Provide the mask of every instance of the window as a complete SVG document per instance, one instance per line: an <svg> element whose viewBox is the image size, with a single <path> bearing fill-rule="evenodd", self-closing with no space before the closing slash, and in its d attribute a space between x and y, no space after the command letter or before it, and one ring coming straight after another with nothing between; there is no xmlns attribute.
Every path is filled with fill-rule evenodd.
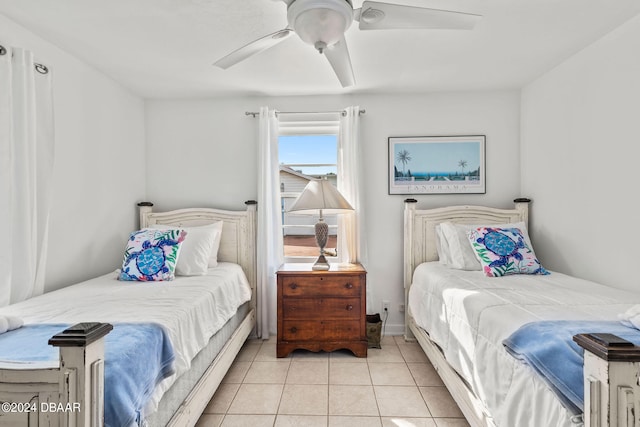
<svg viewBox="0 0 640 427"><path fill-rule="evenodd" d="M318 220L318 215L289 214L287 210L300 194L311 179L327 179L337 186L337 120L323 121L316 120L302 121L298 116L295 121L287 121L280 117L279 151L280 177L284 247L284 254L286 262L310 262L318 257L319 251L315 241L314 225ZM325 249L327 257L336 256L338 241L337 215L323 215L329 227L330 236Z"/></svg>
<svg viewBox="0 0 640 427"><path fill-rule="evenodd" d="M316 244L314 226L318 219L318 215L287 214L288 208L300 194L310 179L326 178L337 186L338 156L338 132L340 125L340 113L278 113L279 132L278 151L280 167L280 190L282 198L282 225L284 241L284 256L286 262L314 262L320 253ZM337 215L323 215L329 227L329 239L325 248L325 254L329 260L339 251Z"/></svg>
<svg viewBox="0 0 640 427"><path fill-rule="evenodd" d="M337 135L288 135L279 137L280 183L282 202L282 214L284 245L284 254L285 258L317 257L318 249L315 240L314 225L318 219L318 215L307 215L291 214L286 211L300 194L311 179L328 179L332 184L337 185ZM336 215L324 215L325 220L329 226L330 234L326 249L327 255L335 256L337 248L337 220Z"/></svg>

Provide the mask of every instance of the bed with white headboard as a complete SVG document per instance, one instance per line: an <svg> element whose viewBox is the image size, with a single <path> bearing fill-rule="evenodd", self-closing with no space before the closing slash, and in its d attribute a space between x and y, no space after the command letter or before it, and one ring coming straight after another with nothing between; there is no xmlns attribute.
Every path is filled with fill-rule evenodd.
<svg viewBox="0 0 640 427"><path fill-rule="evenodd" d="M38 366L17 369L3 365L0 369L0 400L3 404L0 419L0 426L102 426L104 421L105 405L104 372L105 343L119 326L118 322L138 324L142 320L159 323L175 347L175 368L153 389L153 404L148 403L140 412L144 418L138 421L146 426L194 426L255 325L256 301L260 298L256 284L256 203L247 202L245 211L207 208L188 208L155 213L151 203L139 203L140 228L163 226L182 228L204 226L220 221L224 221L217 256L219 264L202 275L189 277L176 277L175 281L131 284L116 280L117 274L113 273L55 291L0 309L0 317L24 319L24 327L11 332L27 330L29 326L42 326L81 323L58 334L49 340L50 344L59 348L59 360L46 367ZM47 408L66 408L72 410L54 411ZM230 303L224 306L217 304L223 300ZM153 306L157 295L159 305Z"/></svg>
<svg viewBox="0 0 640 427"><path fill-rule="evenodd" d="M531 367L515 358L504 349L502 342L523 325L547 320L554 321L581 322L585 319L617 321L619 315L640 302L640 295L619 290L554 272L548 275L519 274L501 277L486 277L482 271L464 270L440 263L436 226L445 223L483 225L516 224L522 229L528 226L530 200L517 198L513 209L503 209L481 206L457 206L429 209L417 209L415 199L406 199L404 215L404 282L406 301L406 340L417 340L436 369L471 426L525 427L562 426L640 426L640 387L636 378L639 371L640 346L616 347L609 343L595 342L590 335L578 335L573 339L585 350L584 399L584 415L568 409L542 378L536 375Z"/></svg>

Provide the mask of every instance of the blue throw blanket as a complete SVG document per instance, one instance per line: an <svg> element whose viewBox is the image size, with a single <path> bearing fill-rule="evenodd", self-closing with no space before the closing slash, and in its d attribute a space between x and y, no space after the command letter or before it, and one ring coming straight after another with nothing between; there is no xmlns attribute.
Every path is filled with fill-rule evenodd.
<svg viewBox="0 0 640 427"><path fill-rule="evenodd" d="M506 350L516 358L531 366L547 383L565 406L569 410L575 415L583 412L584 406L583 363L584 359L583 349L574 342L572 338L575 334L588 333L612 333L640 346L640 330L625 326L617 321L541 321L526 324L513 333L510 337L503 341Z"/></svg>
<svg viewBox="0 0 640 427"><path fill-rule="evenodd" d="M175 357L171 342L165 330L159 324L115 324L113 329L105 338L105 427L127 427L141 424L143 410L157 384L174 372L173 364ZM59 359L58 348L48 345L48 339L70 326L68 325L39 324L26 326L0 335L0 361L45 362Z"/></svg>

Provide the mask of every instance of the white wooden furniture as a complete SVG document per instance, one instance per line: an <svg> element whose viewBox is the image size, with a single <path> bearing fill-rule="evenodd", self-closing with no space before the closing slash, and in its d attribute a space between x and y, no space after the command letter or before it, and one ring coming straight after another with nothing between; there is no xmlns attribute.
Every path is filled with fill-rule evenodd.
<svg viewBox="0 0 640 427"><path fill-rule="evenodd" d="M92 324L84 331L71 331L66 337L60 333L49 342L60 347L60 363L57 368L20 370L0 369L0 426L53 426L97 427L104 425L103 404L104 389L103 374L104 343L102 338L110 329L109 324ZM257 295L255 242L256 232L256 202L247 202L247 210L235 211L205 208L191 208L158 213L153 212L151 203L140 203L140 227L156 224L184 226L199 226L222 220L224 224L218 256L219 260L239 264L243 269L252 289L252 297L248 313L175 412L167 425L179 427L195 425L201 414L225 375L246 339L254 328L256 301L261 297Z"/></svg>
<svg viewBox="0 0 640 427"><path fill-rule="evenodd" d="M573 340L585 350L584 373L584 395L585 401L584 424L588 427L604 427L608 426L625 427L635 427L640 426L640 347L634 346L621 346L611 345L595 340L588 334L575 335Z"/></svg>
<svg viewBox="0 0 640 427"><path fill-rule="evenodd" d="M515 199L515 209L498 209L480 206L457 206L423 210L417 210L415 199L407 199L405 203L404 226L404 280L406 309L405 328L405 339L418 341L472 427L495 426L492 415L470 387L450 365L439 348L430 338L429 334L417 325L411 313L408 298L415 268L421 263L438 260L435 226L446 221L467 224L488 224L528 222L528 199ZM585 349L585 425L589 427L624 426L640 426L640 348L635 347L623 349L604 346L577 335L575 341Z"/></svg>

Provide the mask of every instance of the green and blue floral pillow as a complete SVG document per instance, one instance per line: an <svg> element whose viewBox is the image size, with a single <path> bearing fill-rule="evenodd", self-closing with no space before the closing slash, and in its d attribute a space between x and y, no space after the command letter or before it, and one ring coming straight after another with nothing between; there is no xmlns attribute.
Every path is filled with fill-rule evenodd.
<svg viewBox="0 0 640 427"><path fill-rule="evenodd" d="M179 229L162 230L148 229L144 229L133 232L130 236L125 250L122 268L118 280L131 281L160 281L173 280L175 276L175 270L182 243L187 235L186 231Z"/></svg>
<svg viewBox="0 0 640 427"><path fill-rule="evenodd" d="M550 274L547 270L543 268L532 249L526 242L521 230L517 228L478 227L468 233L469 240L486 276L495 277L516 274Z"/></svg>

